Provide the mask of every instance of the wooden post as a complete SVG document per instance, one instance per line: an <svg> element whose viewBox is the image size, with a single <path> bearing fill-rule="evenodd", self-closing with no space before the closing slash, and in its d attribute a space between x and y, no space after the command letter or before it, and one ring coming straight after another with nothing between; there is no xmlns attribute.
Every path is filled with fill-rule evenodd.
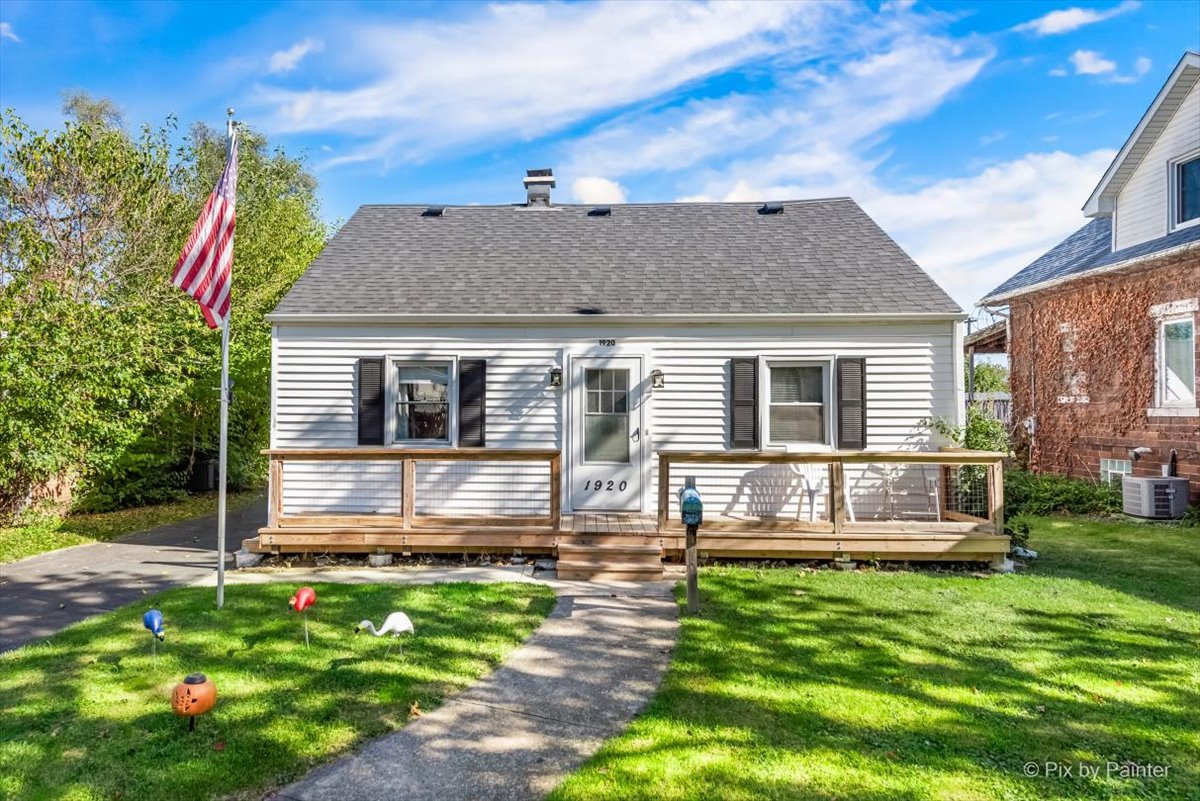
<svg viewBox="0 0 1200 801"><path fill-rule="evenodd" d="M403 529L407 530L412 529L415 505L415 460L411 458L404 458L402 462L402 507Z"/></svg>
<svg viewBox="0 0 1200 801"><path fill-rule="evenodd" d="M556 531L560 528L561 520L561 451L550 458L549 469L549 518L551 528Z"/></svg>
<svg viewBox="0 0 1200 801"><path fill-rule="evenodd" d="M283 462L281 457L273 455L270 459L269 466L269 485L268 489L269 501L268 525L272 527L278 527L282 516L283 500Z"/></svg>
<svg viewBox="0 0 1200 801"><path fill-rule="evenodd" d="M689 525L686 529L686 566L687 576L686 581L687 611L690 615L699 612L698 578L697 535L697 526Z"/></svg>
<svg viewBox="0 0 1200 801"><path fill-rule="evenodd" d="M844 466L840 459L836 459L830 463L830 503L832 512L831 517L835 534L842 534L845 521L845 487Z"/></svg>
<svg viewBox="0 0 1200 801"><path fill-rule="evenodd" d="M997 460L988 465L988 486L990 510L990 517L995 527L995 533L1003 536L1005 526L1004 497L1003 464L1001 460Z"/></svg>
<svg viewBox="0 0 1200 801"><path fill-rule="evenodd" d="M658 483L658 502L657 517L659 534L664 532L668 524L670 496L669 490L670 474L670 462L666 454L660 453L659 458Z"/></svg>

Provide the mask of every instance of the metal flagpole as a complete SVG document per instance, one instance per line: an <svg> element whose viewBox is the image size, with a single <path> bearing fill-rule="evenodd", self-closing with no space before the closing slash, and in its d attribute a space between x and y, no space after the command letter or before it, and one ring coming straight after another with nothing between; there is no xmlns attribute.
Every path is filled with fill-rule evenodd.
<svg viewBox="0 0 1200 801"><path fill-rule="evenodd" d="M231 304L222 327L220 403L219 476L217 549L218 553L216 605L218 609L223 608L226 552L226 497L228 434L229 379L229 343L232 308ZM229 107L227 125L227 142L232 146L234 123L233 118L234 110ZM232 281L232 259L230 269L230 281Z"/></svg>

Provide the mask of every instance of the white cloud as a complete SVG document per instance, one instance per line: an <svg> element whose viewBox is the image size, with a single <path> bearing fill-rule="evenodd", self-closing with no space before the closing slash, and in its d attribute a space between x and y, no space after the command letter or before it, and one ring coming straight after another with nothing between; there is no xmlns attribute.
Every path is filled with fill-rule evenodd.
<svg viewBox="0 0 1200 801"><path fill-rule="evenodd" d="M1087 75L1102 76L1104 82L1126 84L1135 83L1151 70L1152 64L1150 59L1143 56L1136 59L1134 63L1134 70L1132 74L1122 74L1118 72L1118 65L1114 61L1104 58L1099 52L1086 50L1076 50L1069 59L1073 66L1076 75ZM1050 75L1063 76L1067 74L1064 69L1058 68L1050 71Z"/></svg>
<svg viewBox="0 0 1200 801"><path fill-rule="evenodd" d="M1141 4L1135 0L1125 0L1118 5L1103 11L1075 7L1053 11L1025 23L1015 26L1015 31L1029 31L1041 36L1061 34L1073 31L1084 26L1104 21L1139 8Z"/></svg>
<svg viewBox="0 0 1200 801"><path fill-rule="evenodd" d="M1117 66L1115 62L1104 58L1097 51L1081 50L1076 50L1069 58L1077 75L1097 75L1115 72Z"/></svg>
<svg viewBox="0 0 1200 801"><path fill-rule="evenodd" d="M799 47L814 53L838 20L860 12L849 7L801 2L751 3L636 3L604 2L588 4L491 4L451 22L433 21L356 28L339 47L355 54L355 76L354 83L345 89L314 88L303 92L269 85L258 88L257 100L272 109L271 127L283 131L339 131L359 138L359 148L339 161L418 161L434 151L468 143L535 138L594 115L652 99L694 81L752 62L794 54Z"/></svg>
<svg viewBox="0 0 1200 801"><path fill-rule="evenodd" d="M1032 153L1015 160L991 166L976 175L942 180L913 192L879 192L862 198L862 206L965 308L1087 222L1078 209L1116 153L1107 149L1076 156L1064 152Z"/></svg>
<svg viewBox="0 0 1200 801"><path fill-rule="evenodd" d="M991 56L991 49L979 41L966 44L903 27L891 30L890 42L874 37L860 52L852 53L839 68L825 73L811 71L774 91L754 96L738 94L690 102L678 107L627 114L568 145L563 175L604 175L616 178L641 172L680 172L684 198L760 199L758 187L777 185L802 188L802 194L787 197L853 193L870 174L882 156L874 155L891 127L926 115L971 81ZM719 166L698 170L694 166L716 160Z"/></svg>
<svg viewBox="0 0 1200 801"><path fill-rule="evenodd" d="M15 32L11 24L7 22L0 22L0 40L7 39L12 41L19 44L22 40Z"/></svg>
<svg viewBox="0 0 1200 801"><path fill-rule="evenodd" d="M1055 77L1065 77L1070 73L1064 68L1060 67L1056 67L1049 70L1048 75Z"/></svg>
<svg viewBox="0 0 1200 801"><path fill-rule="evenodd" d="M322 41L311 38L306 38L284 50L276 51L268 59L268 72L275 74L285 73L294 70L304 58L310 54L322 51L325 45Z"/></svg>
<svg viewBox="0 0 1200 801"><path fill-rule="evenodd" d="M625 203L627 199L627 193L624 187L614 181L599 176L584 176L575 180L572 185L572 192L577 202L587 204L595 203L602 204L616 204Z"/></svg>
<svg viewBox="0 0 1200 801"><path fill-rule="evenodd" d="M1001 141L1005 139L1007 134L1002 131L998 131L981 136L978 143L982 146L987 146Z"/></svg>

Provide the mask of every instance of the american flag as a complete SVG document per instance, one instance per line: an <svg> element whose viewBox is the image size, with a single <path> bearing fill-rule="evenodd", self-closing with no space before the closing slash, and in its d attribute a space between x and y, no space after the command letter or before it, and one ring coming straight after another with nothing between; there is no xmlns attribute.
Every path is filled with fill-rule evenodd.
<svg viewBox="0 0 1200 801"><path fill-rule="evenodd" d="M237 130L235 126L229 141L228 160L219 180L208 200L179 257L172 280L175 285L197 301L209 328L215 328L225 325L230 308L231 272L235 218L236 191L238 171Z"/></svg>

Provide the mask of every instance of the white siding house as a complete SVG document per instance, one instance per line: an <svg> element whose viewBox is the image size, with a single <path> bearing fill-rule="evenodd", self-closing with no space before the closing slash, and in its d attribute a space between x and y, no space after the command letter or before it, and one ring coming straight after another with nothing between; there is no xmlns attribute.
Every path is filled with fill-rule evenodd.
<svg viewBox="0 0 1200 801"><path fill-rule="evenodd" d="M1111 251L1119 251L1152 241L1200 223L1186 206L1197 203L1195 196L1200 184L1200 53L1186 52L1105 174L1083 208L1088 217L1112 217Z"/></svg>
<svg viewBox="0 0 1200 801"><path fill-rule="evenodd" d="M799 520L840 535L844 520L898 519L909 510L956 531L995 534L998 523L946 506L949 474L936 465L903 466L901 456L936 450L924 420L962 415L960 309L854 202L846 198L769 204L655 204L593 207L551 205L549 171L530 171L526 203L486 207L364 206L352 217L269 317L273 325L272 436L272 520L262 531L262 547L390 548L560 545L559 516L592 522L601 515L614 527L643 526L656 517L660 535L675 492L686 478L694 479L714 520ZM550 522L554 538L482 539L466 526L497 520ZM443 526L439 540L420 521ZM975 541L973 554L993 547Z"/></svg>

